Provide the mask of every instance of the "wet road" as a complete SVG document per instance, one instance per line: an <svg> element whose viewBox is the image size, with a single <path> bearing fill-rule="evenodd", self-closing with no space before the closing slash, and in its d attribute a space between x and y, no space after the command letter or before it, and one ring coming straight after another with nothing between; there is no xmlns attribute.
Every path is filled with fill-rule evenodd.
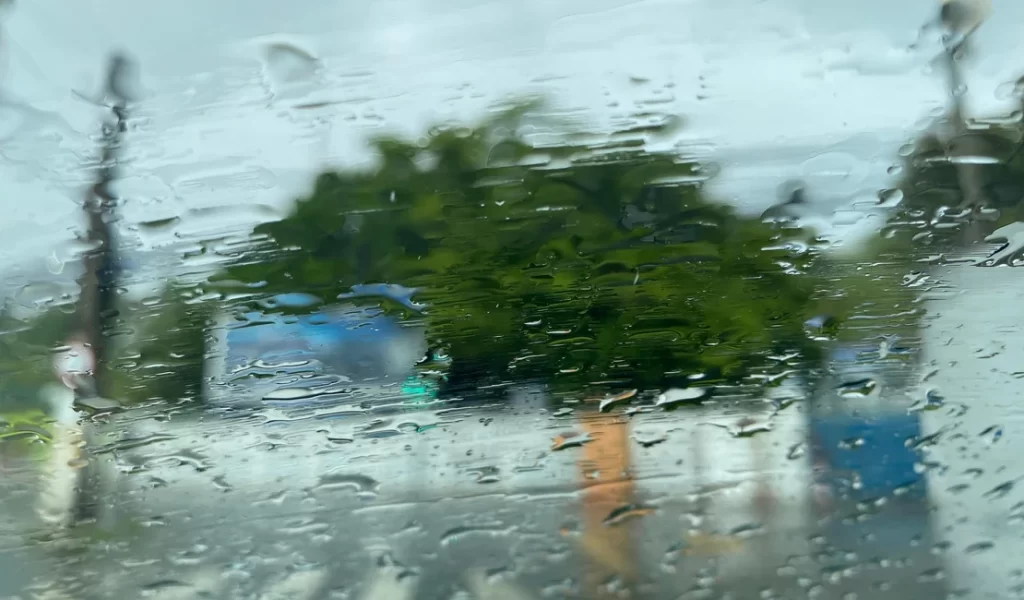
<svg viewBox="0 0 1024 600"><path fill-rule="evenodd" d="M943 556L935 551L926 496L902 489L871 489L870 473L862 468L864 494L842 488L846 470L829 479L828 459L811 444L815 413L799 402L772 416L769 403L725 398L709 406L672 412L625 407L601 414L586 406L554 413L536 406L539 395L523 392L511 408L424 409L370 411L326 419L285 411L259 411L244 419L134 413L118 426L132 433L95 455L93 465L104 465L102 509L96 522L59 535L40 526L31 514L7 521L0 564L21 577L4 578L0 591L9 596L31 590L40 598L465 598L712 598L832 597L935 598L945 593ZM31 513L31 465L8 477L23 484L6 488L5 503ZM734 429L742 417L771 428L748 437Z"/></svg>
<svg viewBox="0 0 1024 600"><path fill-rule="evenodd" d="M942 598L944 591L941 563L931 552L928 534L922 535L919 511L894 504L861 521L853 516L829 522L816 529L765 527L747 534L687 536L688 522L696 517L686 499L664 500L654 513L589 533L579 519L579 496L569 493L538 495L491 495L426 503L377 504L357 509L313 509L267 516L242 505L230 516L167 514L127 544L114 543L64 553L58 569L69 583L64 592L75 598L138 597L144 593L165 597L197 597L201 588L216 590L214 597L243 598L267 592L296 571L309 570L316 585L298 598L322 598L362 592L390 574L377 572L374 558L390 557L409 570L412 598L448 598L467 585L466 574L478 568L513 579L533 597L622 597L625 590L634 598L698 597L843 597L851 591L870 598ZM167 596L160 594L182 593L191 588L193 595ZM213 584L204 576L216 572Z"/></svg>

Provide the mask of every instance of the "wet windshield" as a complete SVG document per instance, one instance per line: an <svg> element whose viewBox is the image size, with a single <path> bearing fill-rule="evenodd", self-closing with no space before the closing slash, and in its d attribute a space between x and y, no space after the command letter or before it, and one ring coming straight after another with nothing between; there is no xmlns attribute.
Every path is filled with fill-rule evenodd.
<svg viewBox="0 0 1024 600"><path fill-rule="evenodd" d="M137 3L101 0L87 11L61 0L0 3L0 234L0 598L478 599L607 598L1011 598L1020 592L1020 570L1013 559L1024 512L1016 448L1020 287L1016 275L1024 245L1024 136L1019 32L1024 6L1008 0L825 3L802 0L482 2L395 0L379 3Z"/></svg>

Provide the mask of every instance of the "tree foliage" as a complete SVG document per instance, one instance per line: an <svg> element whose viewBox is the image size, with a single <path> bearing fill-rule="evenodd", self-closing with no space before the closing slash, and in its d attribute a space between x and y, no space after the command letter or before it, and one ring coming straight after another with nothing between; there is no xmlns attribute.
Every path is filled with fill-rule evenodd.
<svg viewBox="0 0 1024 600"><path fill-rule="evenodd" d="M14 317L8 305L0 314L0 393L2 400L1 406L3 411L17 410L38 405L38 393L43 386L55 381L52 360L54 349L64 341L76 318L72 306L55 306L28 320Z"/></svg>
<svg viewBox="0 0 1024 600"><path fill-rule="evenodd" d="M1024 130L1020 123L974 125L968 132L956 135L944 131L949 125L927 133L915 141L913 148L902 161L899 188L903 198L883 232L883 249L907 253L930 249L934 253L945 253L979 242L998 227L1024 218L1024 155L1021 151L1024 140ZM979 201L970 205L964 188L977 180Z"/></svg>
<svg viewBox="0 0 1024 600"><path fill-rule="evenodd" d="M109 338L112 352L111 363L104 373L114 400L126 404L135 404L156 400L177 401L201 398L207 333L214 308L210 303L199 302L190 297L190 290L172 284L166 287L161 296L141 304L122 302L118 313L103 333ZM54 352L59 350L78 319L71 305L51 307L28 319L13 317L8 310L0 314L0 374L0 410L5 412L39 405L38 395L43 386L57 382L53 367Z"/></svg>
<svg viewBox="0 0 1024 600"><path fill-rule="evenodd" d="M538 379L575 388L597 382L635 386L662 385L701 373L710 378L735 378L774 350L797 350L813 354L802 324L813 314L814 281L803 274L808 258L780 241L780 232L708 199L700 188L699 165L671 154L647 152L628 142L598 148L569 144L539 146L523 136L525 111L511 111L474 128L436 128L421 144L390 138L375 141L380 164L375 170L325 172L287 218L260 226L255 232L267 242L226 271L222 279L262 285L267 295L299 291L316 294L326 302L349 296L353 286L370 282L414 287L431 340L451 356L450 385L456 389L512 380Z"/></svg>

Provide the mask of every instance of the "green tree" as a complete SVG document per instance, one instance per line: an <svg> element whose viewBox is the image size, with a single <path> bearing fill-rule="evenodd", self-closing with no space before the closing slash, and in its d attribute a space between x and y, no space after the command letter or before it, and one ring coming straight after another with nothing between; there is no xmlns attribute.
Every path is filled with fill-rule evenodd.
<svg viewBox="0 0 1024 600"><path fill-rule="evenodd" d="M188 402L202 399L205 357L208 350L207 341L215 308L214 303L194 298L194 289L173 283L166 287L161 295L141 304L127 308L128 315L125 321L132 323L133 336L115 346L115 355L112 369L117 400L130 404L160 400L172 402Z"/></svg>
<svg viewBox="0 0 1024 600"><path fill-rule="evenodd" d="M906 253L931 249L932 253L944 253L981 241L996 228L1024 217L1024 156L1020 151L1024 132L1019 125L1000 125L981 128L945 141L940 133L929 133L916 140L913 151L904 158L898 187L902 200L883 232L881 249ZM978 182L980 200L971 203L964 188L972 184ZM956 148L965 146L977 148L976 152L965 156Z"/></svg>
<svg viewBox="0 0 1024 600"><path fill-rule="evenodd" d="M811 256L784 243L785 234L707 199L700 187L699 164L671 154L647 152L628 140L599 149L568 143L544 146L529 143L523 134L529 110L512 110L475 128L437 128L420 144L387 137L374 142L380 161L375 171L324 172L287 218L258 227L255 234L266 241L219 277L258 286L268 295L300 291L315 294L327 303L350 296L353 286L368 283L399 284L413 289L432 342L452 359L447 382L454 391L505 381L540 379L569 390L603 381L609 387L680 384L699 372L711 380L736 379L772 352L798 350L810 358L817 354L803 327L815 309L815 279L806 275Z"/></svg>
<svg viewBox="0 0 1024 600"><path fill-rule="evenodd" d="M68 331L77 320L72 306L58 306L52 307L36 316L29 319L14 317L9 306L0 311L0 360L0 393L2 397L0 411L15 411L38 406L38 393L43 386L55 381L52 360L54 349L62 342Z"/></svg>
<svg viewBox="0 0 1024 600"><path fill-rule="evenodd" d="M202 302L193 297L193 289L171 283L161 295L143 302L119 302L118 313L104 333L109 341L112 361L108 373L111 399L128 406L156 400L189 401L201 398L207 335L216 306L211 302ZM53 353L66 341L67 333L77 322L74 306L70 304L50 307L30 318L15 318L9 310L0 311L0 414L39 407L39 392L45 385L57 383L53 368Z"/></svg>

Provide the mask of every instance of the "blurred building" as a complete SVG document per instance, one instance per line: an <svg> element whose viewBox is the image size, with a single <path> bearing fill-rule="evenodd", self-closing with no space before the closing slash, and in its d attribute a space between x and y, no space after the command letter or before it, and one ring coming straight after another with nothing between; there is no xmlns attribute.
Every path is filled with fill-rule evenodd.
<svg viewBox="0 0 1024 600"><path fill-rule="evenodd" d="M931 393L941 398L934 409L922 413L924 435L929 439L921 466L928 471L930 497L952 587L964 591L970 599L1007 598L1020 593L1020 569L1014 558L1018 550L1024 551L1024 538L1014 533L1024 513L1019 486L1021 471L1016 449L1024 449L1024 425L1019 408L1022 370L1019 338L1023 327L1017 302L1024 289L1024 282L1010 267L984 268L963 264L932 269L935 285L928 301L928 325L924 330L924 362L931 376L921 384L919 394Z"/></svg>

